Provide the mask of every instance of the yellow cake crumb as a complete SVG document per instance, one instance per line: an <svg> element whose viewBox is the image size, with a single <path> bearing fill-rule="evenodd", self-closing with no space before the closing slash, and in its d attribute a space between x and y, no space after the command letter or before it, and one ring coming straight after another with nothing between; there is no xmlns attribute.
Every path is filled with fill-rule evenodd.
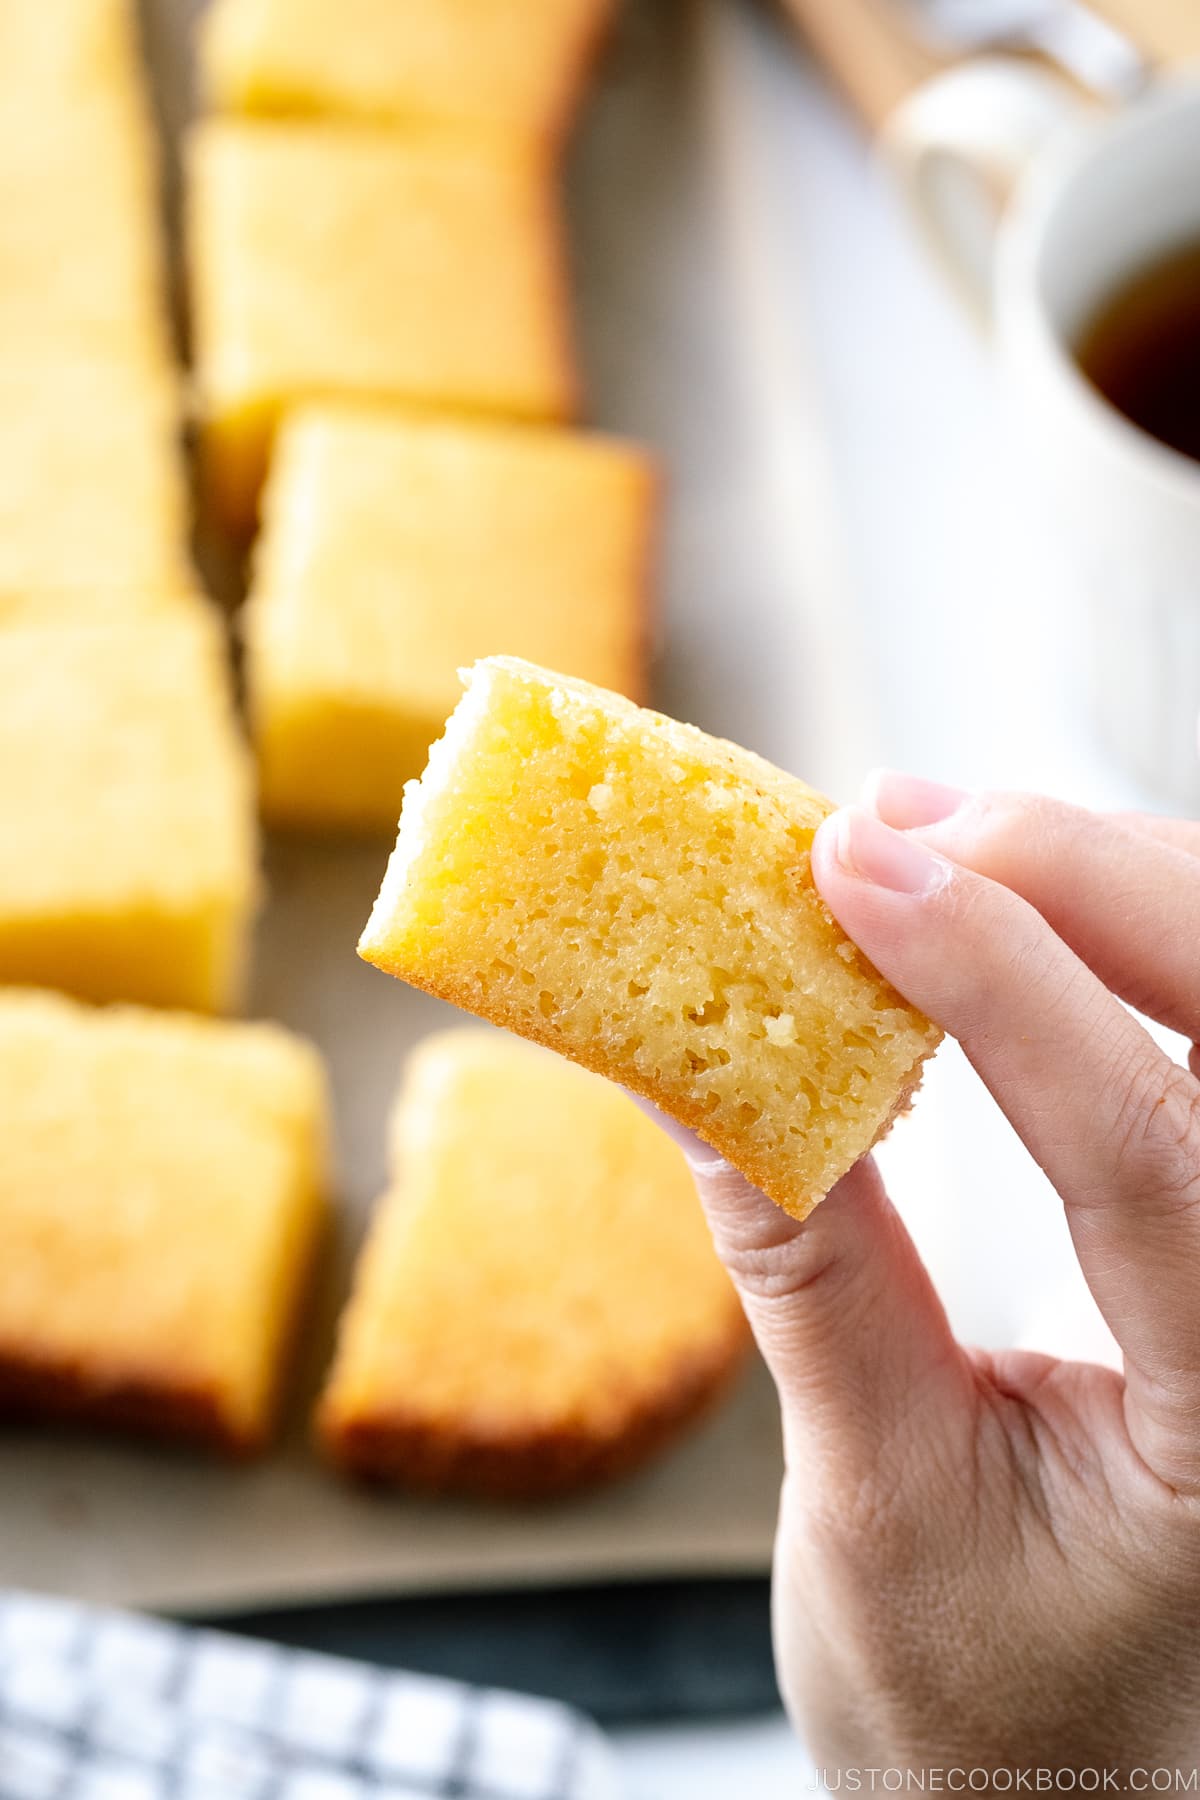
<svg viewBox="0 0 1200 1800"><path fill-rule="evenodd" d="M0 769L11 772L0 785L0 982L58 987L94 1000L120 999L203 1010L224 1010L239 999L257 883L252 775L234 716L222 635L199 602L151 617L106 625L7 625L0 629Z"/></svg>
<svg viewBox="0 0 1200 1800"><path fill-rule="evenodd" d="M598 40L613 11L612 0L525 0L517 13L509 0L342 0L334 7L325 0L216 0L208 15L200 46L209 97L218 108L247 113L357 116L399 123L429 122L557 140L568 125Z"/></svg>
<svg viewBox="0 0 1200 1800"><path fill-rule="evenodd" d="M54 995L15 989L0 992L0 1412L130 1426L245 1451L259 1446L269 1430L287 1339L324 1210L326 1103L322 1066L313 1048L274 1025L229 1024L125 1008L94 1010Z"/></svg>
<svg viewBox="0 0 1200 1800"><path fill-rule="evenodd" d="M410 1062L393 1117L390 1140L392 1184L372 1222L319 1415L329 1453L352 1470L420 1485L530 1497L614 1475L643 1460L724 1387L746 1344L746 1328L736 1297L712 1246L683 1154L627 1096L589 1074L499 1034L476 1029L446 1031L425 1041Z"/></svg>
<svg viewBox="0 0 1200 1800"><path fill-rule="evenodd" d="M360 409L315 406L290 416L282 428L268 486L246 620L247 674L265 815L283 824L394 830L406 779L418 774L460 691L458 668L494 651L513 651L636 695L642 691L656 484L648 458L632 446L558 430L422 420Z"/></svg>
<svg viewBox="0 0 1200 1800"><path fill-rule="evenodd" d="M518 144L487 146L361 127L217 120L201 125L191 142L189 190L193 304L206 485L216 509L234 526L251 524L273 430L282 408L308 397L402 400L461 411L556 419L572 410L575 389L560 228L551 167L544 155Z"/></svg>
<svg viewBox="0 0 1200 1800"><path fill-rule="evenodd" d="M697 1132L785 1209L802 1218L883 1132L905 1104L941 1034L890 987L840 931L812 884L809 853L816 826L833 808L823 796L749 752L585 684L504 656L478 663L420 782L407 793L397 844L359 952L379 967L556 1050L644 1095ZM597 784L613 789L613 802L600 813L588 802Z"/></svg>

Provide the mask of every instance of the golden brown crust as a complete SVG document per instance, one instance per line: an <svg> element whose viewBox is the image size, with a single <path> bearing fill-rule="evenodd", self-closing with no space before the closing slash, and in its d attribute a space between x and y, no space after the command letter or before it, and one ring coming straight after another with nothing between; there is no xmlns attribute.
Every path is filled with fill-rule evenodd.
<svg viewBox="0 0 1200 1800"><path fill-rule="evenodd" d="M548 314L554 338L553 349L557 395L547 407L545 416L554 423L573 424L579 421L585 399L582 371L577 340L567 244L567 231L563 201L548 157L547 167L542 170L540 215L536 222L541 229L543 242L553 246L547 282ZM520 417L521 409L513 408L513 416Z"/></svg>
<svg viewBox="0 0 1200 1800"><path fill-rule="evenodd" d="M586 28L580 34L572 62L564 73L555 113L548 121L546 138L547 144L556 157L561 154L574 126L583 97L591 83L596 66L613 36L617 11L615 0L595 0Z"/></svg>
<svg viewBox="0 0 1200 1800"><path fill-rule="evenodd" d="M329 1459L346 1472L372 1482L492 1500L531 1501L556 1497L614 1480L647 1462L689 1425L704 1416L728 1388L744 1361L751 1337L740 1314L732 1322L727 1341L720 1347L681 1358L670 1381L631 1407L621 1431L594 1435L581 1428L490 1433L470 1425L434 1425L425 1417L396 1408L369 1418L342 1419L328 1403L317 1414L318 1437Z"/></svg>
<svg viewBox="0 0 1200 1800"><path fill-rule="evenodd" d="M262 1448L259 1437L233 1427L216 1392L204 1386L151 1375L133 1375L101 1380L78 1363L41 1360L0 1349L0 1419L25 1423L57 1422L94 1427L201 1447L240 1459Z"/></svg>
<svg viewBox="0 0 1200 1800"><path fill-rule="evenodd" d="M658 572L664 529L666 476L661 461L646 454L646 502L643 515L636 588L638 599L637 637L633 645L628 697L643 705L648 701L650 688L650 671L655 651L660 614L660 586Z"/></svg>
<svg viewBox="0 0 1200 1800"><path fill-rule="evenodd" d="M444 1001L543 1046L637 1094L693 1132L728 1161L789 1215L802 1222L825 1195L796 1195L779 1183L777 1166L770 1155L756 1152L743 1135L713 1129L713 1122L700 1106L643 1078L635 1069L615 1063L592 1044L583 1047L555 1032L552 1019L543 1026L523 1014L519 1019L487 1001L491 998L473 985L431 981L425 972L382 954L366 959L389 974ZM908 1109L919 1086L926 1060L933 1054L941 1037L939 1033L915 1060L890 1113L873 1140L876 1144L885 1137L897 1117Z"/></svg>

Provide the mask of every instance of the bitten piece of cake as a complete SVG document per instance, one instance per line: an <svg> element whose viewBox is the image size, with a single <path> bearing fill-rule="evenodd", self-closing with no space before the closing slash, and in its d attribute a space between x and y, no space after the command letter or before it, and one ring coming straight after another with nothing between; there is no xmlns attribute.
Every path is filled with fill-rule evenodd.
<svg viewBox="0 0 1200 1800"><path fill-rule="evenodd" d="M748 1331L728 1278L716 1258L683 1155L626 1095L582 1071L494 1032L448 1031L425 1041L411 1062L392 1122L392 1187L382 1200L363 1253L320 1414L321 1435L333 1459L355 1472L423 1487L523 1498L548 1494L617 1475L645 1459L722 1390L743 1356Z"/></svg>
<svg viewBox="0 0 1200 1800"><path fill-rule="evenodd" d="M54 995L9 989L0 1000L0 1414L130 1428L243 1452L257 1448L268 1434L291 1324L324 1213L326 1098L321 1064L313 1048L276 1026L220 1023L123 1007L96 1011Z"/></svg>
<svg viewBox="0 0 1200 1800"><path fill-rule="evenodd" d="M613 10L612 0L526 0L515 10L511 0L338 0L217 0L206 21L200 49L210 98L221 109L247 113L358 116L407 125L433 123L456 129L519 133L553 142L560 138L570 121L596 46Z"/></svg>
<svg viewBox="0 0 1200 1800"><path fill-rule="evenodd" d="M205 1011L226 1009L239 999L257 883L257 842L251 765L236 722L222 632L198 600L151 615L105 625L10 623L0 633L0 982L57 987L92 1000L126 1000Z"/></svg>
<svg viewBox="0 0 1200 1800"><path fill-rule="evenodd" d="M408 790L396 847L359 951L377 966L558 1051L647 1097L697 1132L794 1217L803 1218L905 1107L940 1033L889 986L836 925L812 884L809 846L831 802L751 753L584 684L507 657L478 663L420 782Z"/></svg>
<svg viewBox="0 0 1200 1800"><path fill-rule="evenodd" d="M542 428L422 420L359 408L315 406L291 415L282 427L264 502L265 527L256 549L251 595L246 615L247 675L264 813L273 822L322 828L395 830L405 781L418 774L460 692L459 668L495 651L516 653L636 696L642 691L657 483L648 457L629 444Z"/></svg>

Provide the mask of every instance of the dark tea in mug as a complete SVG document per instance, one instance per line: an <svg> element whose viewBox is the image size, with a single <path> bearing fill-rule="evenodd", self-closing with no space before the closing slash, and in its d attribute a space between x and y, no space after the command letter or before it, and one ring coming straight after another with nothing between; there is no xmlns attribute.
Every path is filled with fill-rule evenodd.
<svg viewBox="0 0 1200 1800"><path fill-rule="evenodd" d="M1093 312L1075 348L1079 366L1095 387L1135 425L1178 452L1200 461L1200 241L1169 253L1126 280Z"/></svg>

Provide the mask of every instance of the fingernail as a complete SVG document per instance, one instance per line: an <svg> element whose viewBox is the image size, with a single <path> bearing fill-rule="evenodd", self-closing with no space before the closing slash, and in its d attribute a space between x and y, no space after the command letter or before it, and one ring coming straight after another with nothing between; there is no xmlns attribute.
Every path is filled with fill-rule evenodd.
<svg viewBox="0 0 1200 1800"><path fill-rule="evenodd" d="M846 873L889 890L917 897L928 895L943 886L949 875L949 865L919 842L904 835L860 808L850 807L834 816L838 862Z"/></svg>
<svg viewBox="0 0 1200 1800"><path fill-rule="evenodd" d="M652 1102L627 1088L625 1092L643 1114L652 1120L681 1150L693 1174L705 1177L712 1177L728 1170L729 1165L723 1157L700 1139L693 1131L663 1111Z"/></svg>
<svg viewBox="0 0 1200 1800"><path fill-rule="evenodd" d="M935 824L947 818L961 807L970 796L963 790L893 770L879 769L871 774L864 785L863 805L881 820L899 830L909 830Z"/></svg>

